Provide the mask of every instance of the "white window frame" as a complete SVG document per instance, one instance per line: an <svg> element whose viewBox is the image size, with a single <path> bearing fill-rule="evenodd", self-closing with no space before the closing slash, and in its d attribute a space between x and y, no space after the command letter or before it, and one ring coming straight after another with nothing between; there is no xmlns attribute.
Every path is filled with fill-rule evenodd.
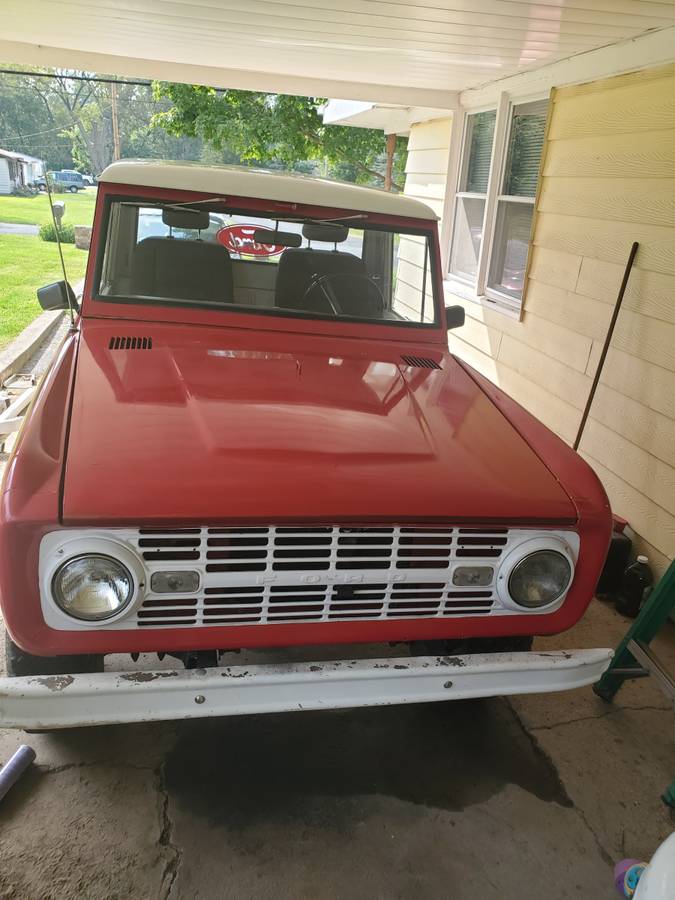
<svg viewBox="0 0 675 900"><path fill-rule="evenodd" d="M502 194L500 190L504 180L507 152L513 119L513 108L526 103L549 99L549 93L515 97L503 92L495 103L477 108L465 109L461 133L461 146L452 180L454 187L453 198L449 212L450 216L447 275L450 291L470 300L488 300L492 306L520 318L527 281L527 272L532 243L530 236L523 292L519 300L487 285L494 246L499 201L519 202L531 205L533 212L533 223L538 191L534 197L519 197ZM467 166L469 149L467 138L469 117L477 113L496 110L496 116L491 161L486 194L482 236L475 282L466 279L449 270L452 254L452 245L458 198L473 196L459 189ZM545 149L544 145L540 162L540 176Z"/></svg>

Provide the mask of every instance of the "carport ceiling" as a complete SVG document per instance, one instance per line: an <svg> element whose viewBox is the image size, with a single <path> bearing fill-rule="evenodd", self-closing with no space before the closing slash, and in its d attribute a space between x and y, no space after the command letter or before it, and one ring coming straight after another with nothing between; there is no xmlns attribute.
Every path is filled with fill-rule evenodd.
<svg viewBox="0 0 675 900"><path fill-rule="evenodd" d="M444 107L455 105L457 91L675 24L675 4L642 0L418 0L414 2L388 2L384 0L2 0L0 57L5 63L40 64L233 87Z"/></svg>

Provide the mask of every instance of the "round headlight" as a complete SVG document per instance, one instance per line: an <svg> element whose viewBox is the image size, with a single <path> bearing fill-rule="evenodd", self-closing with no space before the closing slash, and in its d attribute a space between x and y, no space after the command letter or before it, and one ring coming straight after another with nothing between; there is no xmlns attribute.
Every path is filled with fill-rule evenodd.
<svg viewBox="0 0 675 900"><path fill-rule="evenodd" d="M508 591L514 602L520 606L532 609L542 607L555 602L566 590L571 580L572 570L569 560L561 553L551 550L539 550L526 556L514 566L508 581Z"/></svg>
<svg viewBox="0 0 675 900"><path fill-rule="evenodd" d="M134 588L133 579L128 569L116 559L100 554L91 554L72 558L60 566L54 575L52 583L52 593L57 604L66 614L81 620L98 621L112 617L121 612L131 600Z"/></svg>

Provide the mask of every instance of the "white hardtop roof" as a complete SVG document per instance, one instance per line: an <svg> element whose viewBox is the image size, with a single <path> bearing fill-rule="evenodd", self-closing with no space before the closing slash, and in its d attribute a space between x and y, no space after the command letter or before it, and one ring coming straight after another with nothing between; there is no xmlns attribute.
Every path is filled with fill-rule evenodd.
<svg viewBox="0 0 675 900"><path fill-rule="evenodd" d="M233 166L214 166L188 162L149 160L120 160L107 167L99 177L98 182L155 187L198 192L220 197L234 196L320 206L437 221L437 216L430 207L410 197L378 189L298 175L282 175L266 171Z"/></svg>

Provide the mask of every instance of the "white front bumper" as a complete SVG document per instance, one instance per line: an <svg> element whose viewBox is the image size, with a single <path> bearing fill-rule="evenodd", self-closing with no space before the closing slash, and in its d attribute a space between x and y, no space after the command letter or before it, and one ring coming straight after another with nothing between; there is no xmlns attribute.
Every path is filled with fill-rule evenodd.
<svg viewBox="0 0 675 900"><path fill-rule="evenodd" d="M576 688L597 682L608 666L613 653L609 648L571 651L504 653L481 655L405 658L245 666L202 669L0 678L0 727L34 728L58 728L248 714L385 705L557 691Z"/></svg>

